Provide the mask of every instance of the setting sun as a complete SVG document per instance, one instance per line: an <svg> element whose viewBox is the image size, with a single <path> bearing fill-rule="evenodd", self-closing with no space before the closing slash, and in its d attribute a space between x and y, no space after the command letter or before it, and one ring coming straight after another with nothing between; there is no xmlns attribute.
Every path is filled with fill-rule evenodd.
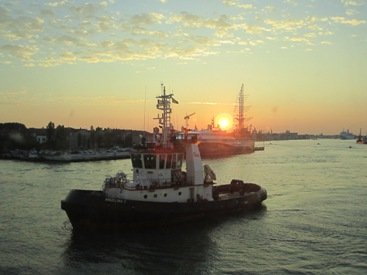
<svg viewBox="0 0 367 275"><path fill-rule="evenodd" d="M231 115L224 113L217 115L215 119L216 125L222 130L228 130L232 128L232 122L233 120Z"/></svg>

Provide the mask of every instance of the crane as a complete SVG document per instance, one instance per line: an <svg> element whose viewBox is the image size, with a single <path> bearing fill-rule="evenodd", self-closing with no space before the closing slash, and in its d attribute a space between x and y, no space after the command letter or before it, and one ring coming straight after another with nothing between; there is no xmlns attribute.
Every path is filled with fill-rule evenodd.
<svg viewBox="0 0 367 275"><path fill-rule="evenodd" d="M184 118L186 122L186 128L188 131L188 120L189 120L191 116L195 115L197 113L193 112L195 113L192 113L188 115L187 114Z"/></svg>

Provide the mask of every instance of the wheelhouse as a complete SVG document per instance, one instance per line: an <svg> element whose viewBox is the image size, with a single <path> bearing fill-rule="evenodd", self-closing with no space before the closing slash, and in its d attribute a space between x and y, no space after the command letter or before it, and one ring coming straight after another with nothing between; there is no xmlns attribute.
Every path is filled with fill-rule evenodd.
<svg viewBox="0 0 367 275"><path fill-rule="evenodd" d="M143 186L156 185L170 185L175 182L176 174L181 173L182 166L184 157L183 153L173 152L139 152L131 154L132 165L133 169L134 181L139 181Z"/></svg>
<svg viewBox="0 0 367 275"><path fill-rule="evenodd" d="M183 161L183 153L158 153L160 154L154 153L133 153L131 156L132 165L134 169L154 169L158 170L167 169L181 169Z"/></svg>

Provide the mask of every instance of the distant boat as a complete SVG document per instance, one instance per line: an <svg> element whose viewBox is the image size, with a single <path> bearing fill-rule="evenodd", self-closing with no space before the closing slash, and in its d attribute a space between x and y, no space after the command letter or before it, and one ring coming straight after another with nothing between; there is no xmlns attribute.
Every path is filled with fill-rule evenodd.
<svg viewBox="0 0 367 275"><path fill-rule="evenodd" d="M362 136L361 131L361 129L358 137L356 141L357 144L367 144L367 136Z"/></svg>
<svg viewBox="0 0 367 275"><path fill-rule="evenodd" d="M347 131L343 130L344 131L340 132L340 139L344 140L348 140L355 139L355 135L348 130L350 129L345 130Z"/></svg>
<svg viewBox="0 0 367 275"><path fill-rule="evenodd" d="M212 157L222 157L232 155L240 154L251 153L255 151L255 143L250 133L244 131L242 135L237 135L233 133L228 133L219 129L210 129L212 130L190 131L188 135L197 135L199 144L198 145L201 154L203 158Z"/></svg>
<svg viewBox="0 0 367 275"><path fill-rule="evenodd" d="M70 152L54 151L49 151L43 152L39 154L38 159L42 161L59 162L73 162L90 161L103 160L124 159L129 158L131 149L129 148L114 148L110 149L92 150L74 151Z"/></svg>
<svg viewBox="0 0 367 275"><path fill-rule="evenodd" d="M233 132L227 132L222 130L214 125L214 119L208 127L208 129L202 130L189 131L189 135L196 135L198 139L198 144L201 156L204 158L217 157L223 157L238 154L254 153L255 149L255 139L253 133L249 129L245 127L244 100L244 85L242 84L238 99L238 114L236 115L237 125Z"/></svg>

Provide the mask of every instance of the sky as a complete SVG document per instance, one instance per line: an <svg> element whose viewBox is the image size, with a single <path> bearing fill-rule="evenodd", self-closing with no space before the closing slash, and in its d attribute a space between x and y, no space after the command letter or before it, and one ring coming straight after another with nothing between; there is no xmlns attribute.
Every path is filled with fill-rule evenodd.
<svg viewBox="0 0 367 275"><path fill-rule="evenodd" d="M88 1L58 0L44 1L0 0L0 122L20 122L29 127L46 127L49 121L74 128L108 127L151 131L157 122L156 98L161 92L161 82L165 85L168 92L173 93L179 104L173 106L172 122L178 130L185 125L184 115L195 113L188 121L190 127L205 128L219 113L234 116L240 87L244 83L246 124L261 131L335 134L346 128L357 134L360 129L367 135L367 0L279 0L275 1L225 0L124 0Z"/></svg>

